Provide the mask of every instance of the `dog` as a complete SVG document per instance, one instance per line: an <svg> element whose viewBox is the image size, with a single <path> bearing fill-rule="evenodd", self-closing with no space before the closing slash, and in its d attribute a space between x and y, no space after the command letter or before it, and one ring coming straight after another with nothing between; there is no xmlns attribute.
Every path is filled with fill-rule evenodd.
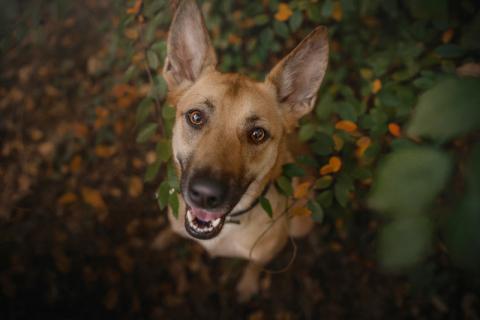
<svg viewBox="0 0 480 320"><path fill-rule="evenodd" d="M176 108L176 117L172 137L173 156L180 185L178 218L168 212L172 232L199 242L211 256L234 257L250 260L237 286L239 301L245 301L258 292L258 281L261 270L285 245L290 237L305 236L311 229L314 223L310 217L300 216L291 217L285 213L288 200L271 185L281 173L283 165L292 160L286 140L294 131L299 119L313 109L318 91L327 68L329 48L326 28L321 26L315 29L289 54L274 67L263 82L254 81L240 74L223 74L216 70L217 58L206 28L201 11L194 0L185 0L179 3L169 30L163 76L167 83L169 103ZM259 203L261 197L267 198L273 209L273 216L269 217Z"/></svg>

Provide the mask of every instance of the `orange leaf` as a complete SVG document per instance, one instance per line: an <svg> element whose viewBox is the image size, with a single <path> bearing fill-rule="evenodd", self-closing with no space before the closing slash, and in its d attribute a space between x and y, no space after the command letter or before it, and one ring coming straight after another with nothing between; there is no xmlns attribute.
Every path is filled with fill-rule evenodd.
<svg viewBox="0 0 480 320"><path fill-rule="evenodd" d="M310 186L311 186L311 182L307 181L306 181L295 186L294 191L294 197L297 199L305 198L308 194Z"/></svg>
<svg viewBox="0 0 480 320"><path fill-rule="evenodd" d="M320 170L320 174L322 175L326 175L333 172L333 167L329 164L325 164L327 165L322 166Z"/></svg>
<svg viewBox="0 0 480 320"><path fill-rule="evenodd" d="M116 149L114 146L98 145L95 148L95 155L101 158L109 158L115 154L116 150Z"/></svg>
<svg viewBox="0 0 480 320"><path fill-rule="evenodd" d="M351 133L355 131L357 129L357 125L353 122L348 120L341 120L336 123L335 128L341 130Z"/></svg>
<svg viewBox="0 0 480 320"><path fill-rule="evenodd" d="M241 38L238 36L234 34L229 34L228 39L228 43L233 45L240 44L241 42Z"/></svg>
<svg viewBox="0 0 480 320"><path fill-rule="evenodd" d="M82 187L81 191L83 200L88 204L98 210L105 210L107 207L99 191L96 190L91 188L86 187Z"/></svg>
<svg viewBox="0 0 480 320"><path fill-rule="evenodd" d="M133 176L130 180L129 183L129 187L128 191L130 196L133 198L135 198L139 196L143 191L143 184L142 180L138 177L137 176Z"/></svg>
<svg viewBox="0 0 480 320"><path fill-rule="evenodd" d="M294 207L291 212L293 216L310 216L312 214L311 210L305 207Z"/></svg>
<svg viewBox="0 0 480 320"><path fill-rule="evenodd" d="M382 88L382 84L381 80L377 79L373 82L372 87L372 93L374 94L378 93L381 89Z"/></svg>
<svg viewBox="0 0 480 320"><path fill-rule="evenodd" d="M367 150L371 143L371 139L368 137L364 137L366 136L359 138L356 143L357 147L356 152L355 150L355 155L359 158L363 156L366 150Z"/></svg>
<svg viewBox="0 0 480 320"><path fill-rule="evenodd" d="M442 42L445 44L449 43L452 39L454 35L454 33L453 29L449 28L451 29L446 30L442 35Z"/></svg>
<svg viewBox="0 0 480 320"><path fill-rule="evenodd" d="M127 14L131 14L134 15L138 14L141 8L143 0L136 0L133 6L127 9Z"/></svg>
<svg viewBox="0 0 480 320"><path fill-rule="evenodd" d="M83 161L80 155L75 155L70 163L70 171L73 173L77 173L81 167Z"/></svg>
<svg viewBox="0 0 480 320"><path fill-rule="evenodd" d="M284 3L280 3L278 7L278 11L275 15L275 19L279 21L287 21L289 18L293 13L288 4Z"/></svg>
<svg viewBox="0 0 480 320"><path fill-rule="evenodd" d="M336 156L332 156L329 161L329 165L333 166L332 167L333 172L337 172L341 169L342 165L342 162L340 158Z"/></svg>
<svg viewBox="0 0 480 320"><path fill-rule="evenodd" d="M73 126L73 131L75 136L79 138L84 138L87 136L88 132L88 127L85 125L81 123L74 123Z"/></svg>
<svg viewBox="0 0 480 320"><path fill-rule="evenodd" d="M64 205L74 203L78 199L77 195L71 192L68 192L64 194L57 200L60 205Z"/></svg>
<svg viewBox="0 0 480 320"><path fill-rule="evenodd" d="M333 3L332 17L335 21L340 22L342 19L343 13L340 1L337 1Z"/></svg>
<svg viewBox="0 0 480 320"><path fill-rule="evenodd" d="M389 123L388 125L388 129L391 134L395 137L400 137L401 135L401 130L399 125L395 123Z"/></svg>

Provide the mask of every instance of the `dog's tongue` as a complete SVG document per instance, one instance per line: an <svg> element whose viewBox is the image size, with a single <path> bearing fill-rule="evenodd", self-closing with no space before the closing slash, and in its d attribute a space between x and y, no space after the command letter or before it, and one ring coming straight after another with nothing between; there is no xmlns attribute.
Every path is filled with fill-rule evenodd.
<svg viewBox="0 0 480 320"><path fill-rule="evenodd" d="M200 220L207 222L210 221L217 219L223 216L223 213L215 212L211 212L203 210L198 208L193 208L193 207L190 209L193 216L194 216Z"/></svg>

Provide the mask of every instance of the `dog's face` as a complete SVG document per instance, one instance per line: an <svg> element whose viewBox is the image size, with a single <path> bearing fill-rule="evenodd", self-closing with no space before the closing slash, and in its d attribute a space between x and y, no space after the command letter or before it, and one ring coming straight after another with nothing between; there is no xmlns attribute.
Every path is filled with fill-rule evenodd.
<svg viewBox="0 0 480 320"><path fill-rule="evenodd" d="M169 33L167 55L164 68L164 76L169 86L169 99L176 108L176 118L172 141L174 157L181 183L181 193L186 205L185 227L188 233L197 239L211 239L220 233L227 215L245 210L254 204L266 186L278 173L285 160L285 134L294 127L298 119L313 108L317 92L324 75L328 59L328 45L325 28L317 28L290 54L277 64L264 82L256 82L237 74L221 74L215 70L217 60L206 30L201 13L193 0L186 0L181 3L175 15Z"/></svg>

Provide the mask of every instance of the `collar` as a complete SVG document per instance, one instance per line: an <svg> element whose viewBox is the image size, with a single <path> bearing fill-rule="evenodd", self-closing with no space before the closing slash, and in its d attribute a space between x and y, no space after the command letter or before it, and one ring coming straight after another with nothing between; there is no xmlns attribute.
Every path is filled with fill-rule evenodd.
<svg viewBox="0 0 480 320"><path fill-rule="evenodd" d="M258 205L259 202L261 197L264 197L267 193L271 185L270 181L264 188L260 196L255 199L250 206L245 209L232 213L227 215L227 218L237 217L244 214L248 212ZM228 219L226 222L239 224L240 222L241 221Z"/></svg>

